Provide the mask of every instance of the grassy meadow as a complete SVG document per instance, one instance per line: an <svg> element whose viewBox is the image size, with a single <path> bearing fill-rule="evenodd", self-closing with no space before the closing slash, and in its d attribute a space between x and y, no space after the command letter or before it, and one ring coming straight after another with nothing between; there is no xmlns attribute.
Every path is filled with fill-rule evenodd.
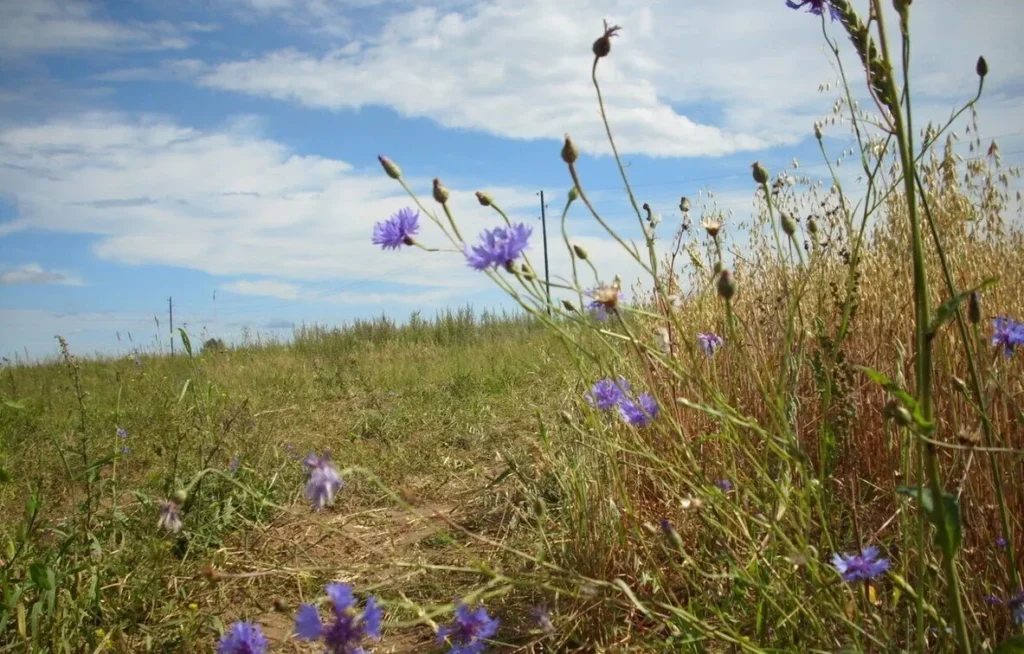
<svg viewBox="0 0 1024 654"><path fill-rule="evenodd" d="M831 0L824 15L784 14L810 24L835 18L868 76L841 67L834 112L813 129L832 177L823 185L795 166L782 172L751 165L752 214L738 218L686 199L660 223L630 188L625 165L615 156L638 222L621 244L649 277L622 280L574 243L563 227L569 210L589 216L618 238L591 202L576 147L567 135L561 154L570 191L554 243L572 253L573 278L556 283L553 305L522 251L529 235L505 216L498 197L478 196L508 224L469 251L438 179L430 201L412 195L409 213L374 232L400 258L402 247L441 247L416 241L411 221L432 219L466 259L519 303L518 314L474 316L468 308L398 327L382 319L342 328L301 328L290 344L221 348L193 343L179 355L80 361L70 343L63 359L46 365L4 367L0 413L1 652L211 651L264 652L222 635L244 622L259 626L273 652L321 651L344 627L376 633L371 598L384 610L379 642L344 640L377 652L1024 652L1024 596L1019 559L1024 501L1024 235L1014 201L1019 170L1003 164L997 144L980 140L974 88L953 117L969 125L961 138L946 125L912 126L902 67L877 18L864 22L844 0ZM860 172L857 186L835 171L824 128L839 129L857 143L842 165ZM617 28L607 26L594 44L593 85L600 91L599 68ZM907 22L909 3L872 1L876 14ZM349 584L359 609L331 592L329 582ZM406 186L399 166L382 156L383 173ZM334 609L330 631L304 622ZM868 92L876 106L858 109L853 91ZM979 98L989 68L977 62ZM480 612L453 614L458 601Z"/></svg>

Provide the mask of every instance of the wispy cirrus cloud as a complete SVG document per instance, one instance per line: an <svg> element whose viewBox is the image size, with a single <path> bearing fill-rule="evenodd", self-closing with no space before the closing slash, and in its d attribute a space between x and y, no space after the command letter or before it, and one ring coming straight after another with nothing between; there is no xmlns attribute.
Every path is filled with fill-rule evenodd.
<svg viewBox="0 0 1024 654"><path fill-rule="evenodd" d="M103 16L98 4L79 0L19 0L0 3L0 57L4 56L85 50L179 50L189 47L191 41L187 33L210 31L214 26L192 22L176 25L166 21L148 22L117 20Z"/></svg>
<svg viewBox="0 0 1024 654"><path fill-rule="evenodd" d="M66 271L48 270L37 264L30 263L6 270L0 269L0 286L22 284L56 284L74 286L84 286L84 281L77 275Z"/></svg>

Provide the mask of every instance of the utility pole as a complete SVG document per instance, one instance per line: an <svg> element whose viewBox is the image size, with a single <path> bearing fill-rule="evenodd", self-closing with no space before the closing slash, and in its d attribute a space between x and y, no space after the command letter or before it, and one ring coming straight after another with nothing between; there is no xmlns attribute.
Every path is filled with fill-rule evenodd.
<svg viewBox="0 0 1024 654"><path fill-rule="evenodd" d="M549 317L551 314L551 296L549 270L548 245L546 227L546 211L544 199L544 193L542 189L539 193L541 205L541 214L543 238L545 274L547 306Z"/></svg>
<svg viewBox="0 0 1024 654"><path fill-rule="evenodd" d="M172 298L170 295L168 298L169 326L170 324L170 343L171 355L174 356L174 338L173 315L173 305Z"/></svg>

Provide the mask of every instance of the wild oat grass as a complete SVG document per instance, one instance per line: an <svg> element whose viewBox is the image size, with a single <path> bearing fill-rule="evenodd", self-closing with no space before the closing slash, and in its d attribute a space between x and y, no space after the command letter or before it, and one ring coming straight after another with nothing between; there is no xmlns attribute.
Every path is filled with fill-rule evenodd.
<svg viewBox="0 0 1024 654"><path fill-rule="evenodd" d="M506 225L477 235L460 232L442 181L434 180L432 206L410 193L416 205L377 225L372 240L395 257L408 246L459 257L515 298L525 315L475 320L468 311L398 327L384 318L342 330L300 329L292 344L126 361L75 361L7 369L8 400L2 414L6 556L0 630L14 651L197 651L220 640L225 651L263 651L255 624L280 651L296 651L296 635L329 645L369 643L383 614L378 651L482 651L1020 651L1024 607L1018 558L1022 508L1022 364L1024 240L1009 203L1019 171L1002 165L996 144L979 141L976 108L989 68L979 59L977 94L959 109L971 158L958 157L950 125L914 126L910 104L910 2L873 2L869 21L842 0L786 3L810 10L834 53L848 40L864 70L859 76L841 66L834 114L813 129L833 179L815 184L798 165L778 172L751 165L752 217L740 220L683 197L678 220L661 220L635 196L616 152L642 245L617 232L592 205L570 135L561 149L569 192L560 227L574 276L544 288L529 261L530 229L509 220L497 196L477 195ZM642 280L623 280L573 242L564 218L570 210L589 215L649 273ZM824 132L844 128L858 144L844 159L862 174L856 184L837 174ZM620 27L605 25L593 48L592 80L613 151L615 116L605 114L598 71ZM450 244L419 242L420 217L438 224ZM399 165L381 156L383 171L409 191ZM860 109L853 98L861 87L871 92L872 111ZM886 41L885 20L900 22L899 44Z"/></svg>

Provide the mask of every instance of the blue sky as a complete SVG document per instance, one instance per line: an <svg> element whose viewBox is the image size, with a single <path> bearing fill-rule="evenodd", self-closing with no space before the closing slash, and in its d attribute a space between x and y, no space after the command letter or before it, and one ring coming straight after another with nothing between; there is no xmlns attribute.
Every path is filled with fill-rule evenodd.
<svg viewBox="0 0 1024 654"><path fill-rule="evenodd" d="M580 146L582 179L608 220L628 238L641 238L608 150L589 77L591 45L605 19L624 27L599 71L613 128L640 198L664 216L664 239L678 223L678 198L709 188L738 224L754 206L748 166L757 159L777 173L801 161L799 172L814 181L826 173L812 136L813 123L832 115L835 73L822 51L819 21L776 0L718 2L545 0L186 0L173 4L154 0L25 0L0 4L0 354L52 355L58 332L79 352L112 354L167 345L167 297L174 297L176 325L235 341L243 329L286 337L293 323L332 323L385 313L396 318L470 303L479 308L513 306L487 279L468 269L459 254L434 255L417 251L383 252L369 244L374 224L410 203L399 187L381 173L376 157L382 152L396 161L426 201L435 175L452 191L452 205L468 238L497 223L497 216L477 204L473 192L486 189L510 214L539 228L539 189L556 216L571 182L558 155L565 132ZM973 91L975 57L984 53L992 70L978 114L985 138L998 138L1007 163L1019 162L1024 146L1024 70L1017 33L1024 6L1002 0L939 0L914 4L918 124L947 116L953 104ZM587 246L607 281L619 273L629 282L638 271L582 211L574 207L569 222L575 240ZM829 125L825 139L834 157L852 141L846 126ZM564 249L552 248L553 277L569 269ZM440 243L441 234L426 227L423 241Z"/></svg>

